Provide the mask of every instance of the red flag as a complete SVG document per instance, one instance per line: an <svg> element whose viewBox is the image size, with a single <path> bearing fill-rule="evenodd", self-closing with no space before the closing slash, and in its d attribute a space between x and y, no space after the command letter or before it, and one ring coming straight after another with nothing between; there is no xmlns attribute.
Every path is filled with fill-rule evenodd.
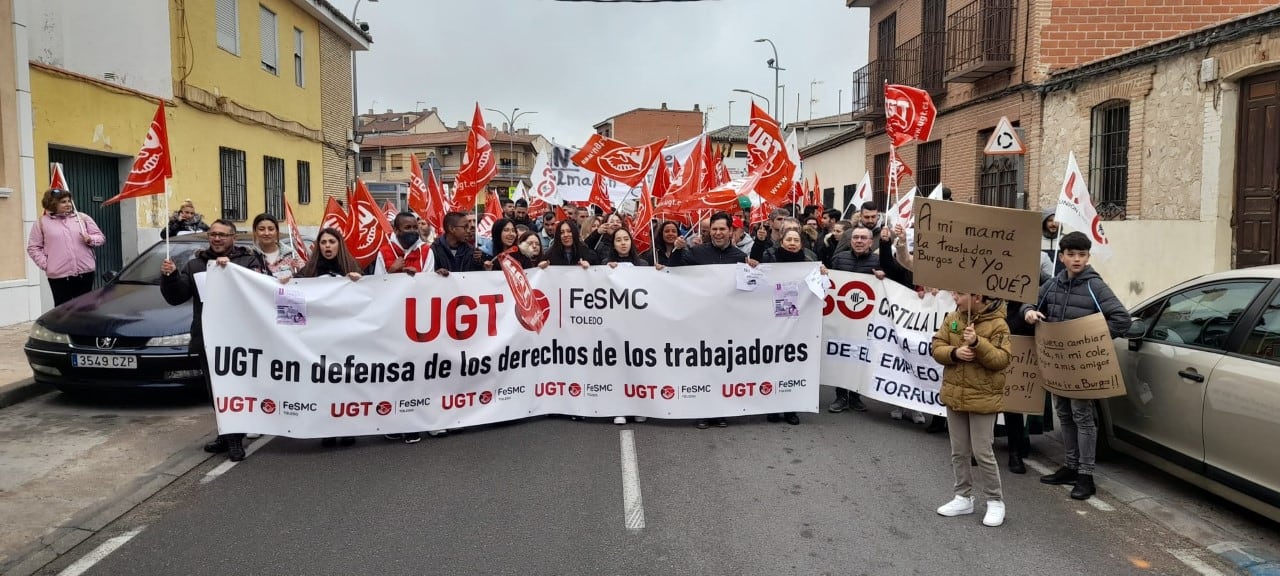
<svg viewBox="0 0 1280 576"><path fill-rule="evenodd" d="M666 143L666 139L640 147L631 147L621 142L593 133L585 146L570 158L574 163L596 174L606 176L612 180L622 183L630 188L634 188L644 179L654 162L662 159L662 148Z"/></svg>
<svg viewBox="0 0 1280 576"><path fill-rule="evenodd" d="M658 161L656 168L656 172L653 187L651 191L651 197L660 199L666 195L672 186L671 177L671 172L665 161Z"/></svg>
<svg viewBox="0 0 1280 576"><path fill-rule="evenodd" d="M353 233L346 238L346 244L352 255L363 268L374 261L383 244L387 242L392 231L388 222L382 217L382 213L371 194L362 180L357 179L356 186L349 203L349 218L348 223Z"/></svg>
<svg viewBox="0 0 1280 576"><path fill-rule="evenodd" d="M443 217L448 208L443 190L435 176L434 172L430 172L425 178L415 154L411 154L411 173L408 185L409 192L408 201L410 210L430 223L435 230L439 231L443 230Z"/></svg>
<svg viewBox="0 0 1280 576"><path fill-rule="evenodd" d="M474 207L479 193L484 190L497 171L497 163L479 106L476 104L467 144L466 156L455 178L454 192L452 204L453 209L462 210L469 210Z"/></svg>
<svg viewBox="0 0 1280 576"><path fill-rule="evenodd" d="M62 164L54 162L50 164L50 180L49 190L71 191L65 177Z"/></svg>
<svg viewBox="0 0 1280 576"><path fill-rule="evenodd" d="M720 146L704 146L704 151L706 155L704 162L708 181L707 185L710 189L719 186L728 182L729 178L721 179L721 172L723 155L720 152ZM727 176L727 171L725 171L723 176Z"/></svg>
<svg viewBox="0 0 1280 576"><path fill-rule="evenodd" d="M896 149L890 145L890 151L889 172L886 185L886 205L891 200L896 202L902 177L913 174L910 168L902 162L896 154Z"/></svg>
<svg viewBox="0 0 1280 576"><path fill-rule="evenodd" d="M389 200L385 200L383 207L383 212L389 224L394 228L394 222L395 218L399 213L399 209Z"/></svg>
<svg viewBox="0 0 1280 576"><path fill-rule="evenodd" d="M753 102L752 106L748 140L749 151L748 172L761 172L756 191L758 195L776 205L786 204L791 190L796 167L787 154L782 136L777 122Z"/></svg>
<svg viewBox="0 0 1280 576"><path fill-rule="evenodd" d="M345 238L349 229L348 216L345 210L334 197L329 197L327 202L325 211L322 219L321 230L331 228L337 230Z"/></svg>
<svg viewBox="0 0 1280 576"><path fill-rule="evenodd" d="M103 207L123 200L165 193L165 181L172 176L164 106L163 100L159 105L145 138L143 145L132 166L121 193L101 203Z"/></svg>
<svg viewBox="0 0 1280 576"><path fill-rule="evenodd" d="M901 146L913 140L924 142L929 139L937 111L928 92L917 88L901 85L885 84L886 131L892 142L892 146Z"/></svg>
<svg viewBox="0 0 1280 576"><path fill-rule="evenodd" d="M630 230L633 238L633 253L641 253L649 250L652 245L652 228L651 223L653 215L652 197L647 183L642 182L640 195L636 202L636 207ZM664 167L660 167L659 172L663 171Z"/></svg>
<svg viewBox="0 0 1280 576"><path fill-rule="evenodd" d="M817 174L815 172L814 179L814 185L812 190L811 199L812 205L817 206L817 218L821 226L824 216L823 214L824 208L822 201L821 188Z"/></svg>
<svg viewBox="0 0 1280 576"><path fill-rule="evenodd" d="M491 238L492 232L492 228L496 221L504 217L499 199L495 192L489 191L486 196L485 207L485 212L477 224L477 236L484 238Z"/></svg>
<svg viewBox="0 0 1280 576"><path fill-rule="evenodd" d="M299 229L291 207L286 198L284 201L284 208L286 224L289 230L291 240L291 244L297 257L305 263L308 259L310 254L306 243Z"/></svg>
<svg viewBox="0 0 1280 576"><path fill-rule="evenodd" d="M675 174L667 193L663 195L663 200L670 200L659 205L671 209L683 203L692 201L704 191L703 177L706 173L705 166L706 155L704 151L707 144L707 138L702 138L696 144L685 163Z"/></svg>
<svg viewBox="0 0 1280 576"><path fill-rule="evenodd" d="M589 205L594 205L600 207L606 215L615 211L607 191L607 181L605 176L596 173L589 197L586 203Z"/></svg>
<svg viewBox="0 0 1280 576"><path fill-rule="evenodd" d="M564 221L569 218L567 214L564 210L562 206L555 206L555 220L558 222Z"/></svg>
<svg viewBox="0 0 1280 576"><path fill-rule="evenodd" d="M772 209L768 204L768 202L762 199L752 207L749 218L751 226L769 220L769 214Z"/></svg>
<svg viewBox="0 0 1280 576"><path fill-rule="evenodd" d="M499 257L498 262L506 279L515 303L517 320L525 329L539 333L549 319L550 311L549 301L545 294L538 290L532 289L528 282L526 274L520 265L509 253Z"/></svg>

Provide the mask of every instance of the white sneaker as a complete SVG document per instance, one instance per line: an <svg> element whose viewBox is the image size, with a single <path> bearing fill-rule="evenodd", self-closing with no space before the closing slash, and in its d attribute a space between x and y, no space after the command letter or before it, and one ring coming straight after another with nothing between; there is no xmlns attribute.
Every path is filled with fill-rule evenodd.
<svg viewBox="0 0 1280 576"><path fill-rule="evenodd" d="M953 517L963 515L972 514L974 510L974 499L970 497L955 496L951 501L937 509L937 513L945 517Z"/></svg>
<svg viewBox="0 0 1280 576"><path fill-rule="evenodd" d="M432 437L438 437L446 435L450 432L446 429L447 430L438 430L428 431L427 434Z"/></svg>
<svg viewBox="0 0 1280 576"><path fill-rule="evenodd" d="M638 423L642 423L646 422L647 418L648 417L641 416L637 416L635 417L634 418L634 422Z"/></svg>
<svg viewBox="0 0 1280 576"><path fill-rule="evenodd" d="M1005 516L1005 504L1001 501L995 500L987 501L987 509L983 519L983 525L990 527L996 527L1003 524Z"/></svg>
<svg viewBox="0 0 1280 576"><path fill-rule="evenodd" d="M904 412L901 408L896 408L891 411L890 415L892 419L898 420L902 420L904 417Z"/></svg>
<svg viewBox="0 0 1280 576"><path fill-rule="evenodd" d="M924 414L920 412L916 411L912 411L912 421L916 424L923 424L926 422L926 418Z"/></svg>
<svg viewBox="0 0 1280 576"><path fill-rule="evenodd" d="M261 437L261 434L257 433L249 433L251 434L246 434L245 438L248 439L257 439Z"/></svg>
<svg viewBox="0 0 1280 576"><path fill-rule="evenodd" d="M626 417L620 416L614 418L613 423L617 425L625 425L627 422Z"/></svg>

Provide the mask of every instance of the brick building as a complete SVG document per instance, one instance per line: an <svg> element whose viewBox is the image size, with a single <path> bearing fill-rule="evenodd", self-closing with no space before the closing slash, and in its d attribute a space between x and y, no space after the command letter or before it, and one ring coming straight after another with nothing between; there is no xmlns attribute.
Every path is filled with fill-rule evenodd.
<svg viewBox="0 0 1280 576"><path fill-rule="evenodd" d="M878 199L883 200L888 168L888 140L884 133L883 82L911 85L930 91L940 112L929 143L910 143L897 151L914 172L916 182L904 181L904 190L915 184L926 190L939 181L949 186L957 200L1031 209L1052 205L1061 186L1068 151L1074 150L1101 213L1115 245L1151 245L1147 235L1174 229L1154 223L1198 219L1221 220L1217 228L1198 228L1197 261L1189 268L1203 272L1232 265L1229 221L1233 202L1216 194L1216 189L1233 190L1235 169L1233 151L1237 129L1219 129L1247 112L1239 100L1241 85L1233 75L1207 84L1196 79L1207 45L1229 45L1244 51L1248 41L1226 42L1242 34L1262 38L1264 24L1228 25L1241 17L1262 18L1275 9L1275 0L1217 0L1209 10L1200 0L967 0L844 0L849 8L870 8L869 63L854 73L853 118L867 123L866 153ZM1155 276L1136 278L1137 262L1120 247L1112 262L1098 267L1116 282L1132 277L1133 289L1119 296L1131 303L1145 289L1187 277L1187 264L1161 268ZM1026 156L987 156L981 152L1000 117L1007 116L1022 134ZM1227 73L1247 75L1274 66L1280 50L1256 49L1243 60L1218 60L1236 67ZM1215 166L1211 179L1179 180L1175 175L1203 169ZM1274 261L1276 249L1266 248L1267 255L1246 262ZM1113 158L1090 166L1091 156L1101 160L1107 149ZM1271 184L1249 193L1261 197ZM1274 222L1274 206L1269 217L1254 220ZM1274 225L1264 229L1274 237Z"/></svg>
<svg viewBox="0 0 1280 576"><path fill-rule="evenodd" d="M632 146L644 145L666 138L670 145L693 137L704 132L704 115L697 104L690 110L672 110L663 102L660 108L637 108L602 121L593 127L598 134L618 140Z"/></svg>

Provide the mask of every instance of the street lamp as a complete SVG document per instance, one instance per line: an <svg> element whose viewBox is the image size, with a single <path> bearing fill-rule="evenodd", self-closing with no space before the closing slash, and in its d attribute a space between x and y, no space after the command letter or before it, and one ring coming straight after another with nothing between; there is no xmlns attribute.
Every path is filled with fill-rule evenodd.
<svg viewBox="0 0 1280 576"><path fill-rule="evenodd" d="M771 107L770 99L752 91L744 89L736 88L731 91L745 93L765 100L767 107Z"/></svg>
<svg viewBox="0 0 1280 576"><path fill-rule="evenodd" d="M507 122L509 138L509 155L514 163L511 180L514 181L517 176L518 164L515 160L514 153L514 145L515 123L521 116L529 114L536 114L536 111L518 111L521 110L517 107L512 110L510 115L496 109L490 108L486 108L485 110L493 112L502 116Z"/></svg>
<svg viewBox="0 0 1280 576"><path fill-rule="evenodd" d="M779 92L781 88L779 72L786 69L780 67L780 62L775 44L769 38L760 38L753 41L757 43L767 43L771 46L774 57L767 61L767 66L775 71L775 101L777 104L777 109L773 110L775 118L781 127L783 120L782 99Z"/></svg>
<svg viewBox="0 0 1280 576"><path fill-rule="evenodd" d="M353 105L352 128L352 141L358 144L359 114L358 91L358 71L357 62L358 52L353 50L351 63L352 83ZM357 12L362 0L356 0L351 15L351 22L356 26L358 30L367 32L368 27L366 23L363 27L356 19ZM355 158L355 164L354 169L355 177L359 178L359 154L354 152ZM378 0L367 0L375 4Z"/></svg>

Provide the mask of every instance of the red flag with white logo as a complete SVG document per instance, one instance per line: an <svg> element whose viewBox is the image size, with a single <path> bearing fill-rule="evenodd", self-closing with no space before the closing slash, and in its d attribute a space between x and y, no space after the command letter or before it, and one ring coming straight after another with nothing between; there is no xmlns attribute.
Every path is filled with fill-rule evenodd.
<svg viewBox="0 0 1280 576"><path fill-rule="evenodd" d="M310 256L307 245L300 231L291 207L286 198L284 204L285 220L290 234L291 244L297 257L303 262L307 261Z"/></svg>
<svg viewBox="0 0 1280 576"><path fill-rule="evenodd" d="M425 175L415 155L411 153L411 173L408 185L409 192L408 197L409 209L422 218L428 221L436 231L443 230L443 217L448 208L444 192L433 171Z"/></svg>
<svg viewBox="0 0 1280 576"><path fill-rule="evenodd" d="M484 238L491 238L492 228L496 221L504 217L499 198L493 191L489 191L486 196L485 207L485 211L477 225L477 236Z"/></svg>
<svg viewBox="0 0 1280 576"><path fill-rule="evenodd" d="M889 172L886 185L886 203L893 199L894 201L899 200L898 193L902 178L913 174L910 168L897 156L895 147L891 146L890 149Z"/></svg>
<svg viewBox="0 0 1280 576"><path fill-rule="evenodd" d="M145 137L143 145L135 159L122 191L117 195L101 203L105 206L127 199L166 193L165 179L172 177L172 169L170 160L164 104L162 100L159 105Z"/></svg>
<svg viewBox="0 0 1280 576"><path fill-rule="evenodd" d="M49 190L71 191L64 174L62 164L56 162L50 164L50 181Z"/></svg>
<svg viewBox="0 0 1280 576"><path fill-rule="evenodd" d="M586 201L586 205L594 205L602 209L605 214L613 213L614 209L612 203L607 191L607 177L596 173L588 200Z"/></svg>
<svg viewBox="0 0 1280 576"><path fill-rule="evenodd" d="M321 225L321 230L331 228L337 230L345 238L349 229L347 213L340 203L333 197L329 197L326 206Z"/></svg>
<svg viewBox="0 0 1280 576"><path fill-rule="evenodd" d="M522 267L508 252L498 257L498 261L511 290L516 310L516 318L525 329L538 333L545 326L550 314L550 306L548 298L540 291L532 288Z"/></svg>
<svg viewBox="0 0 1280 576"><path fill-rule="evenodd" d="M892 142L892 146L901 146L913 140L924 142L929 139L934 123L937 111L928 92L917 88L901 85L885 84L886 131Z"/></svg>
<svg viewBox="0 0 1280 576"><path fill-rule="evenodd" d="M636 202L636 207L630 230L633 241L633 252L642 253L649 250L652 246L652 231L651 222L653 215L652 197L647 183L642 181L640 195ZM659 171L664 170L660 166Z"/></svg>
<svg viewBox="0 0 1280 576"><path fill-rule="evenodd" d="M650 193L653 198L658 199L665 197L672 185L671 176L671 171L665 161L659 161L656 166L656 170L653 187Z"/></svg>
<svg viewBox="0 0 1280 576"><path fill-rule="evenodd" d="M395 218L399 213L399 209L389 200L384 201L383 210L385 216L388 222L394 229L394 222Z"/></svg>
<svg viewBox="0 0 1280 576"><path fill-rule="evenodd" d="M646 176L654 162L662 159L662 149L666 143L666 139L639 147L628 146L624 143L594 133L583 147L570 158L574 163L598 175L602 175L632 188L638 185Z"/></svg>
<svg viewBox="0 0 1280 576"><path fill-rule="evenodd" d="M796 168L785 150L784 141L777 122L766 112L753 102L751 112L748 140L749 155L748 160L748 172L761 172L755 192L763 198L776 205L786 204L791 190Z"/></svg>
<svg viewBox="0 0 1280 576"><path fill-rule="evenodd" d="M467 142L466 155L455 179L452 206L455 210L470 210L474 207L479 193L484 190L497 171L497 163L478 103L477 102Z"/></svg>
<svg viewBox="0 0 1280 576"><path fill-rule="evenodd" d="M352 255L362 267L368 266L377 256L382 245L387 242L392 232L391 228L363 181L357 179L355 189L351 197L348 223L354 233L346 238L346 244Z"/></svg>

